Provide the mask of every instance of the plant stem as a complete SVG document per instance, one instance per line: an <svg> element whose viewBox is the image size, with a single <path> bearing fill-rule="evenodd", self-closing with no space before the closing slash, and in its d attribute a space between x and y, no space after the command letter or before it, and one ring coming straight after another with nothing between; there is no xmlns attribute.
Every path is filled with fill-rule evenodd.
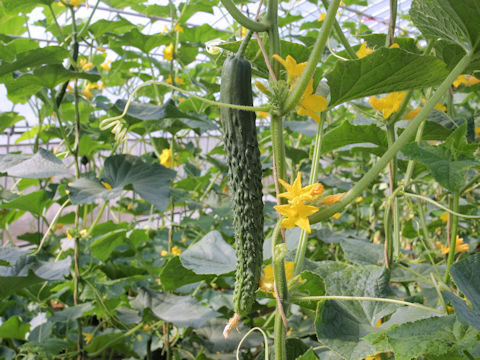
<svg viewBox="0 0 480 360"><path fill-rule="evenodd" d="M305 69L294 88L289 94L282 109L281 110L283 115L287 113L296 107L314 73L317 66L320 60L335 19L336 13L339 6L340 0L333 0L329 7L324 21L309 58Z"/></svg>
<svg viewBox="0 0 480 360"><path fill-rule="evenodd" d="M387 33L385 47L389 48L394 42L395 29L397 13L397 0L390 0L390 18L388 30L388 35Z"/></svg>
<svg viewBox="0 0 480 360"><path fill-rule="evenodd" d="M269 25L252 20L244 15L236 6L232 0L221 0L222 4L227 10L230 14L238 23L246 28L255 32L262 32L268 29Z"/></svg>
<svg viewBox="0 0 480 360"><path fill-rule="evenodd" d="M275 315L274 328L274 338L275 360L282 360L286 359L286 348L285 343L286 329L284 323L286 322L284 309L286 309L288 298L288 288L285 271L284 260L285 252L282 252L281 247L286 245L281 242L280 234L281 224L281 219L279 219L272 235L272 256L274 279L275 293L277 297L277 307Z"/></svg>
<svg viewBox="0 0 480 360"><path fill-rule="evenodd" d="M335 33L339 40L342 45L344 46L345 50L351 59L358 59L358 57L353 49L350 45L349 41L348 40L344 34L342 29L336 19L334 19L334 29ZM329 5L328 0L322 0L323 6L324 4L325 9L329 9Z"/></svg>
<svg viewBox="0 0 480 360"><path fill-rule="evenodd" d="M327 113L324 112L320 114L320 123L318 124L316 136L314 145L314 149L311 169L309 181L309 186L315 183L317 178L318 172L322 141L324 128L324 123L327 116ZM295 258L295 262L293 274L293 277L301 273L303 269L306 250L308 237L308 233L302 229L299 241Z"/></svg>
<svg viewBox="0 0 480 360"><path fill-rule="evenodd" d="M249 29L243 40L236 54L237 57L243 56L245 53L248 47L248 45L253 34L253 31Z"/></svg>
<svg viewBox="0 0 480 360"><path fill-rule="evenodd" d="M335 213L344 208L358 197L363 192L385 167L388 163L405 144L407 144L417 131L417 129L444 94L450 86L453 81L460 75L469 64L473 57L473 52L468 52L458 63L434 93L417 116L397 139L395 142L362 178L356 183L354 187L350 190L336 203L322 209L318 212L310 217L310 222L315 223L328 218Z"/></svg>
<svg viewBox="0 0 480 360"><path fill-rule="evenodd" d="M450 281L450 268L453 263L455 255L456 247L456 239L458 231L458 216L450 213L449 216L451 220L450 243L450 247L447 259L445 278L444 282L448 285ZM455 191L453 195L453 211L458 213L459 203L459 191Z"/></svg>

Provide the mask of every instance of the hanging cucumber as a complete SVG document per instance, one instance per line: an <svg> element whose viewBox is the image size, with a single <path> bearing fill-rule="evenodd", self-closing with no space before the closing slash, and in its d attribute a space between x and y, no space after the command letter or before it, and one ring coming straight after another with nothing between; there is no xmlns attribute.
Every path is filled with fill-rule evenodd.
<svg viewBox="0 0 480 360"><path fill-rule="evenodd" d="M233 220L237 261L235 285L233 300L235 313L239 315L248 315L255 300L255 293L258 287L263 257L262 251L264 238L263 229L262 172L259 149L256 132L255 112L222 107L221 112L224 144L227 156L230 184L233 194ZM248 60L240 56L230 56L225 61L222 69L220 95L220 102L238 105L253 106L251 83L251 66Z"/></svg>

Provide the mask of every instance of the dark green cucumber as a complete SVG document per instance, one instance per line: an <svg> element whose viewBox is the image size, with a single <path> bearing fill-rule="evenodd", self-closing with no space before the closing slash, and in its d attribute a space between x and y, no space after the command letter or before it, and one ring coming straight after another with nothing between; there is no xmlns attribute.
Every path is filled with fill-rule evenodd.
<svg viewBox="0 0 480 360"><path fill-rule="evenodd" d="M227 155L230 185L233 193L233 221L235 236L235 248L237 260L235 286L233 298L234 310L238 315L248 315L255 300L255 293L258 287L263 257L262 251L264 238L263 229L262 172L256 129L256 112L239 110L222 107L221 112L224 144ZM220 98L220 102L230 104L252 106L253 102L251 83L251 66L248 60L242 57L232 56L226 59L222 68Z"/></svg>

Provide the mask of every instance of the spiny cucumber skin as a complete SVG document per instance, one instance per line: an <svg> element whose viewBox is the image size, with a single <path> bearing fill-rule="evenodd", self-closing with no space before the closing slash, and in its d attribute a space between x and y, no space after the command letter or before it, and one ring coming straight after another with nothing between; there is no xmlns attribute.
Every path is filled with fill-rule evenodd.
<svg viewBox="0 0 480 360"><path fill-rule="evenodd" d="M243 316L249 314L255 300L255 295L259 282L263 257L263 243L264 239L263 228L262 173L255 121L256 117L255 112L239 110L222 107L221 109L223 136L229 171L230 186L233 193L233 221L237 261L235 287L233 297L234 310L238 314ZM220 101L224 103L252 106L253 102L251 83L251 66L247 59L240 57L228 57L223 65L220 95Z"/></svg>

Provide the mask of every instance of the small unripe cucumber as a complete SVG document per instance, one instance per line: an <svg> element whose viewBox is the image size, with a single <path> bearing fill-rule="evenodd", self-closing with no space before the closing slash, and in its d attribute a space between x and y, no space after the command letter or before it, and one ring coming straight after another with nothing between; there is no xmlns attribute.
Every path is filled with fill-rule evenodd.
<svg viewBox="0 0 480 360"><path fill-rule="evenodd" d="M227 154L230 184L233 194L233 220L237 262L234 294L233 298L234 310L238 315L248 315L255 300L255 293L258 287L263 257L262 251L264 238L263 229L262 171L256 131L255 112L222 107L221 111L224 146ZM230 104L252 106L253 102L251 83L251 65L244 57L230 56L225 61L222 69L220 95L220 102Z"/></svg>

